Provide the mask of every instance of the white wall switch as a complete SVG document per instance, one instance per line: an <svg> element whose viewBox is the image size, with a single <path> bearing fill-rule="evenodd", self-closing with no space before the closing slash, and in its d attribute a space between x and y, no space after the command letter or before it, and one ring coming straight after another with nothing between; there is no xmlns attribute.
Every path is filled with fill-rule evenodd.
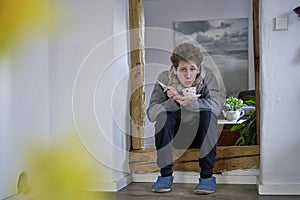
<svg viewBox="0 0 300 200"><path fill-rule="evenodd" d="M273 28L277 31L282 30L288 30L288 18L286 17L276 17L274 21L275 21L275 25L274 27L276 28Z"/></svg>

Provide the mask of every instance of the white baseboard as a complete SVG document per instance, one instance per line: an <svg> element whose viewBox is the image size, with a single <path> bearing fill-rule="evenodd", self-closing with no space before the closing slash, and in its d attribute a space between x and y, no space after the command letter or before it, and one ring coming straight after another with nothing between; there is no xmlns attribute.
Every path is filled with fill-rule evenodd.
<svg viewBox="0 0 300 200"><path fill-rule="evenodd" d="M256 184L257 182L257 178L258 174L254 173L250 173L245 171L245 173L244 174L240 173L230 173L223 175L214 175L218 184ZM199 178L199 174L194 172L174 172L174 183L198 183ZM155 182L159 173L147 173L145 174L132 174L132 182Z"/></svg>
<svg viewBox="0 0 300 200"><path fill-rule="evenodd" d="M116 192L125 187L132 182L132 178L129 174L128 176L124 177L123 178L113 182L95 182L93 183L84 190L90 191L94 191L111 192Z"/></svg>
<svg viewBox="0 0 300 200"><path fill-rule="evenodd" d="M84 187L84 191L88 191L107 192L116 192L125 187L132 182L132 179L130 175L127 176L117 181L113 182L94 182L85 188ZM29 193L29 195L25 195L21 193L17 193L19 194L15 194L1 200L27 200L32 199L32 197Z"/></svg>
<svg viewBox="0 0 300 200"><path fill-rule="evenodd" d="M264 185L259 182L259 179L257 182L257 187L259 195L300 195L300 184L282 184Z"/></svg>

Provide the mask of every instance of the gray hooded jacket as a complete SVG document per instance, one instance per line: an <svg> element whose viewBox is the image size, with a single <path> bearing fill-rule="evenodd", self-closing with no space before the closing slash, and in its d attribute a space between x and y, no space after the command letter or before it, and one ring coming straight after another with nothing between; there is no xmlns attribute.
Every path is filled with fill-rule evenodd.
<svg viewBox="0 0 300 200"><path fill-rule="evenodd" d="M177 111L181 108L181 120L186 123L192 123L196 121L200 111L205 110L212 111L217 117L221 111L221 105L223 102L222 97L218 83L213 73L209 69L202 67L200 77L202 82L197 86L197 94L201 94L198 100L186 106L182 106L172 99L168 98L166 94L163 92L163 88L158 84L155 84L154 88L152 92L148 108L147 109L147 116L151 122L156 122L158 114L168 111L173 112ZM169 75L170 71L164 71L158 75L158 80L168 86L169 80Z"/></svg>

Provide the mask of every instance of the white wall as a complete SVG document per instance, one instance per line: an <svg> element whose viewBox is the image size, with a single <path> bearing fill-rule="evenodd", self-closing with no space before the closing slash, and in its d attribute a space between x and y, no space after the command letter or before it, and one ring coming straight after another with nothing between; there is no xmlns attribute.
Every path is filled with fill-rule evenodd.
<svg viewBox="0 0 300 200"><path fill-rule="evenodd" d="M76 133L72 136L79 138L90 157L100 172L101 176L96 176L94 181L99 184L105 182L104 189L113 191L119 189L117 184L123 180L128 174L127 149L129 145L127 138L129 131L128 123L129 117L128 113L129 93L129 75L127 36L127 3L121 0L109 1L88 0L84 2L80 0L59 0L58 3L62 4L65 14L60 31L51 35L49 44L50 76L50 100L51 138L55 145L70 132ZM103 189L98 185L94 185L93 189Z"/></svg>
<svg viewBox="0 0 300 200"><path fill-rule="evenodd" d="M10 64L8 56L2 56L0 60L0 105L1 109L0 116L0 157L1 161L0 168L0 199L16 191L10 186L16 182L11 182L11 176L19 176L15 172L10 175L6 172L11 168L12 162L6 164L6 160L9 149L10 144L9 143L10 137L5 135L10 132L9 122L10 114L10 77Z"/></svg>
<svg viewBox="0 0 300 200"><path fill-rule="evenodd" d="M299 132L300 128L299 117L300 103L300 83L299 79L300 69L300 42L299 38L300 26L300 18L295 15L291 10L300 4L299 0L289 0L285 1L277 0L262 0L260 5L261 11L260 23L261 27L260 37L261 41L261 132L261 162L260 167L261 171L260 180L260 193L265 194L274 194L295 193L300 194L300 176L299 172L300 160L299 148L300 136ZM282 31L274 31L273 27L274 17L286 17L288 20L288 30Z"/></svg>
<svg viewBox="0 0 300 200"><path fill-rule="evenodd" d="M254 74L252 32L253 32L252 15L252 0L185 0L187 1L179 0L144 0L145 10L145 23L146 27L156 27L168 29L170 30L167 36L162 37L162 33L155 38L148 36L152 34L146 32L146 47L148 47L152 40L160 40L160 43L154 51L149 49L146 53L146 83L149 83L146 87L146 95L147 105L152 91L152 87L159 72L169 69L170 63L170 53L173 49L174 34L170 31L173 30L173 22L184 21L191 21L215 19L247 18L248 18L249 26L249 46L248 50L249 58L249 79L248 81L249 89L254 89ZM145 148L154 148L154 138L153 140L154 128L153 126L146 117ZM162 43L168 43L169 45L161 51L157 51L158 47L163 47ZM168 31L160 30L160 32L165 34ZM167 49L170 51L165 51Z"/></svg>
<svg viewBox="0 0 300 200"><path fill-rule="evenodd" d="M19 45L17 50L6 56L5 61L1 60L1 83L1 110L0 125L1 123L0 139L1 143L0 148L0 158L1 162L0 167L0 197L1 199L17 192L17 183L19 175L23 171L27 171L27 154L31 144L38 142L47 148L49 139L49 106L48 51L48 35L46 32L35 35L35 38Z"/></svg>

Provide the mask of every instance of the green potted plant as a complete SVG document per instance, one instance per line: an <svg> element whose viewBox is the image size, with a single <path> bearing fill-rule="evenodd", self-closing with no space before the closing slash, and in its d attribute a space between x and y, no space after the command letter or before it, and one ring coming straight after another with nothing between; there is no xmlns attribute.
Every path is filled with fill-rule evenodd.
<svg viewBox="0 0 300 200"><path fill-rule="evenodd" d="M235 121L237 120L244 115L245 112L242 109L245 105L242 99L239 99L235 97L230 97L226 99L224 104L225 108L225 110L223 110L223 114L225 118L229 121Z"/></svg>
<svg viewBox="0 0 300 200"><path fill-rule="evenodd" d="M240 136L236 142L235 145L241 146L250 145L257 145L257 138L256 119L256 110L254 109L245 114L241 119L242 119L246 120L240 124L238 124L234 125L231 129L231 131L240 131ZM253 106L255 109L255 97L250 96L246 96L245 99L245 103L249 106Z"/></svg>

